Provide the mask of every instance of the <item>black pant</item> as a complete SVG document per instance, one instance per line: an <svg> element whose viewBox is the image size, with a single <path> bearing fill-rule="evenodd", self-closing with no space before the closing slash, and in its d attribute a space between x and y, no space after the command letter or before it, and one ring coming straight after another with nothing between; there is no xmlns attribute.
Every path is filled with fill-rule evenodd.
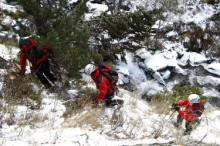
<svg viewBox="0 0 220 146"><path fill-rule="evenodd" d="M194 120L186 120L185 127L186 130L184 131L190 133L192 130L192 125L196 123L197 121L198 123L198 119ZM177 127L180 126L183 120L183 119L179 114L177 117Z"/></svg>
<svg viewBox="0 0 220 146"><path fill-rule="evenodd" d="M47 86L51 86L51 85L48 80L48 79L53 83L57 80L54 76L50 71L50 65L48 60L47 59L45 60L40 64L39 65L37 69L36 68L35 73L41 82L43 84Z"/></svg>
<svg viewBox="0 0 220 146"><path fill-rule="evenodd" d="M106 107L114 106L119 104L123 104L123 101L119 99L115 100L112 100L112 99L116 93L117 96L118 92L118 89L116 89L116 90L109 94L106 94L105 98L104 99Z"/></svg>

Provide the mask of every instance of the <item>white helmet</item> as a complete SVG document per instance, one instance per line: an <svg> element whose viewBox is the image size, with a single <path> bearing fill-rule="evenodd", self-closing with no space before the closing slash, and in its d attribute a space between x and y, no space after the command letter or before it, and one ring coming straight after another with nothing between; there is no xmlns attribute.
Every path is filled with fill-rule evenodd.
<svg viewBox="0 0 220 146"><path fill-rule="evenodd" d="M94 72L95 70L95 65L91 64L88 64L85 68L85 73L90 74Z"/></svg>
<svg viewBox="0 0 220 146"><path fill-rule="evenodd" d="M189 94L188 101L191 103L200 103L200 99L199 95L195 94L191 94L190 96Z"/></svg>

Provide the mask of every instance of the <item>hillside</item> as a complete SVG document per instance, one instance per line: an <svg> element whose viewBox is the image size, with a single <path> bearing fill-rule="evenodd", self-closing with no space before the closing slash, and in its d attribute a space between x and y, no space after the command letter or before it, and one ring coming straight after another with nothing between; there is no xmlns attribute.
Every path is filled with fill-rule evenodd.
<svg viewBox="0 0 220 146"><path fill-rule="evenodd" d="M18 1L10 1L1 0L0 5L1 10L0 21L0 104L0 145L86 145L91 146L138 145L220 145L220 71L219 24L220 2L209 0L205 1L195 0L188 2L181 0L172 1L168 0L162 1L140 0L93 0L85 1L69 0L64 3L60 0L54 1L39 1L39 5L33 2L31 6L24 0ZM19 49L18 44L19 40L28 37L34 38L41 48L45 42L51 44L54 55L51 61L52 72L58 79L57 83L48 89L41 84L35 75L30 74L30 63L27 63L25 76L20 75ZM108 64L118 72L119 78L117 85L119 89L119 94L113 98L124 100L124 104L111 107L98 107L95 99L98 94L96 86L89 75L84 73L85 65L92 62L97 64L104 63ZM176 120L178 113L168 107L172 104L186 98L193 93L199 94L205 102L205 111L200 118L200 124L194 126L192 132L188 135L184 135L185 119L180 128L176 128L173 124Z"/></svg>

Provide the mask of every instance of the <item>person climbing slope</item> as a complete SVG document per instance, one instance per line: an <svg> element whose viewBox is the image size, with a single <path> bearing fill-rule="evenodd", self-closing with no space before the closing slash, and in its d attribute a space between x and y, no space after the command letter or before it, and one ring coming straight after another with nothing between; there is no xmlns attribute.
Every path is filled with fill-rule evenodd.
<svg viewBox="0 0 220 146"><path fill-rule="evenodd" d="M85 73L89 74L93 80L96 84L96 85L99 90L99 94L96 98L97 101L104 101L106 106L107 107L114 106L119 104L123 104L123 100L118 100L120 99L114 100L112 100L113 97L118 94L118 89L116 85L116 84L118 80L118 73L115 71L113 69L112 71L110 66L105 64L96 66L97 65L92 64L88 64L85 68Z"/></svg>
<svg viewBox="0 0 220 146"><path fill-rule="evenodd" d="M177 127L179 127L184 119L186 120L185 127L186 128L184 134L190 134L190 133L192 130L192 125L196 123L199 123L199 119L198 118L203 114L204 108L204 104L202 100L201 100L199 95L195 94L190 94L192 95L189 95L188 99L183 100L176 103L172 104L172 108L176 110L179 114L177 117L177 121L174 125ZM185 110L184 111L180 110L180 107L178 106L185 106Z"/></svg>
<svg viewBox="0 0 220 146"><path fill-rule="evenodd" d="M54 84L57 80L51 72L50 69L50 64L48 59L49 53L47 52L51 52L51 48L49 44L45 44L44 49L42 50L38 50L35 41L34 41L30 38L26 39L22 39L19 41L20 55L20 73L21 75L25 75L26 67L26 60L28 60L31 64L31 65L30 69L32 74L36 74L36 75L44 86L48 87L52 87L51 86L50 82Z"/></svg>

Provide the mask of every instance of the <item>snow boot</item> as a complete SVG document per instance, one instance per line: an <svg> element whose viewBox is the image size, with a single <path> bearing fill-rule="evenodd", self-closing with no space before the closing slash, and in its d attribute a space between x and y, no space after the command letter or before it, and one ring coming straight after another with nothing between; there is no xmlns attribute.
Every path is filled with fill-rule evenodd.
<svg viewBox="0 0 220 146"><path fill-rule="evenodd" d="M180 125L176 122L173 122L173 124L177 129L179 126Z"/></svg>
<svg viewBox="0 0 220 146"><path fill-rule="evenodd" d="M110 104L109 105L109 106L122 105L123 105L124 101L119 99L115 100L112 100Z"/></svg>
<svg viewBox="0 0 220 146"><path fill-rule="evenodd" d="M183 135L190 135L190 134L192 130L193 129L186 129L183 133Z"/></svg>

